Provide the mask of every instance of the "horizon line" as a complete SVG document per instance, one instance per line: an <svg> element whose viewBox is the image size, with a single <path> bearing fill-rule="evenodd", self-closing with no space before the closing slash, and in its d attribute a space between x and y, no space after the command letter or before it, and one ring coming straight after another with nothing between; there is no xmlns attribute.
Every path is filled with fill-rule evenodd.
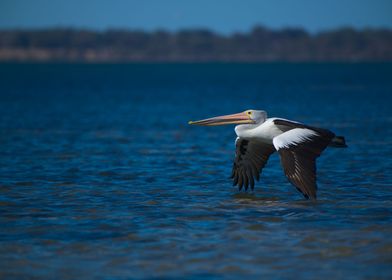
<svg viewBox="0 0 392 280"><path fill-rule="evenodd" d="M176 30L172 30L169 28L160 27L151 29L147 28L117 27L97 28L91 27L59 25L52 25L44 27L0 27L0 32L9 31L24 31L28 32L45 31L65 30L76 31L86 31L100 33L105 33L111 31L117 31L138 32L151 33L164 32L172 34L180 33L186 31L204 31L223 36L229 36L237 34L247 34L252 32L258 28L271 32L294 31L301 31L311 35L316 35L320 34L345 30L351 30L356 32L373 31L392 31L392 27L374 27L370 26L366 27L355 27L351 25L343 25L336 27L323 29L316 31L311 31L304 27L294 25L276 28L260 24L256 24L245 30L236 30L229 32L224 32L216 30L212 28L196 26L191 27L177 28Z"/></svg>

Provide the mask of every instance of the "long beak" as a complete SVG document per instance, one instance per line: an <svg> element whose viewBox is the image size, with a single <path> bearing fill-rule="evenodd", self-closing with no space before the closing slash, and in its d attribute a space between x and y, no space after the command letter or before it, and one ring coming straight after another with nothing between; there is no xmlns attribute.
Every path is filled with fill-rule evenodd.
<svg viewBox="0 0 392 280"><path fill-rule="evenodd" d="M209 126L213 126L231 124L251 124L255 123L245 112L241 112L236 114L220 116L206 119L197 121L191 121L187 124L194 125Z"/></svg>

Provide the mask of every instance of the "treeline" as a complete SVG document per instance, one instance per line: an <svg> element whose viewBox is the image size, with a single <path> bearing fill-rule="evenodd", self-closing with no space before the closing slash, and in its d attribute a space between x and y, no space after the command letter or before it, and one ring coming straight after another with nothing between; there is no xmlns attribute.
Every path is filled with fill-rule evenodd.
<svg viewBox="0 0 392 280"><path fill-rule="evenodd" d="M173 33L161 30L153 32L122 30L110 30L102 32L87 30L65 29L30 30L6 30L0 31L0 61L117 61L121 62L144 61L180 61L198 62L205 61L239 61L246 62L269 61L392 61L392 30L384 29L373 29L357 30L349 28L311 34L301 29L290 28L279 30L272 30L259 26L246 33L234 33L230 35L217 34L208 30L185 30Z"/></svg>

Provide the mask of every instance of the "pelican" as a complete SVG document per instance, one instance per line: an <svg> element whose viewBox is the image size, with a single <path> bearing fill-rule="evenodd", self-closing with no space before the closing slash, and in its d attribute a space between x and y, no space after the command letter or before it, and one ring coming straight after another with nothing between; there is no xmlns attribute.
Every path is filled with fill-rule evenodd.
<svg viewBox="0 0 392 280"><path fill-rule="evenodd" d="M236 149L235 157L231 177L233 180L233 186L238 185L240 192L243 186L246 192L249 186L254 190L255 178L258 182L262 170L266 164L270 155L276 151L279 153L281 164L285 174L288 179L306 199L316 199L317 184L316 183L316 160L327 146L338 147L347 147L343 136L335 136L334 133L326 129L306 125L302 123L281 118L267 118L267 111L259 110L247 110L240 113L215 117L196 121L189 121L190 125L211 126L237 124L235 127L235 132L237 136L235 143Z"/></svg>

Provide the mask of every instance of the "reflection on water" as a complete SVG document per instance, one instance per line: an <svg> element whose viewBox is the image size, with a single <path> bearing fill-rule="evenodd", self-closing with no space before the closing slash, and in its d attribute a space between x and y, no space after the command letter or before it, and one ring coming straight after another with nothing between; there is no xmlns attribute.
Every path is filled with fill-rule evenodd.
<svg viewBox="0 0 392 280"><path fill-rule="evenodd" d="M390 103L392 88L391 65L382 64L336 65L288 65L284 64L246 65L215 64L185 65L34 65L2 64L0 68L3 81L0 85L1 132L0 207L0 278L45 277L79 278L86 277L125 279L147 277L209 277L272 276L287 278L297 275L306 278L390 278L392 274L392 153L390 147L392 140ZM272 115L290 118L329 128L347 137L349 149L328 149L318 161L319 201L307 201L285 180L277 155L273 154L254 193L238 193L229 180L235 137L232 127L201 128L187 126L187 120L241 111L248 108L265 109Z"/></svg>

